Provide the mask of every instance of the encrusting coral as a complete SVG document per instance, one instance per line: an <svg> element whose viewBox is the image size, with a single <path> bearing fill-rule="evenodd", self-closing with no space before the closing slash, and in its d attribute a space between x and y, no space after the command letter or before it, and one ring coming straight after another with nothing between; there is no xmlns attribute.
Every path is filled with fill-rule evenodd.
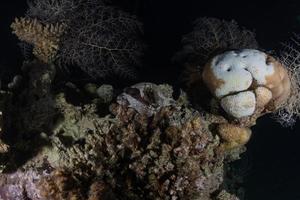
<svg viewBox="0 0 300 200"><path fill-rule="evenodd" d="M51 63L56 57L59 46L60 39L63 34L65 30L65 25L57 23L55 24L44 24L40 23L37 19L23 18L16 18L14 23L11 24L11 28L13 29L13 33L17 35L20 40L28 43L34 45L33 54L42 61L46 63Z"/></svg>

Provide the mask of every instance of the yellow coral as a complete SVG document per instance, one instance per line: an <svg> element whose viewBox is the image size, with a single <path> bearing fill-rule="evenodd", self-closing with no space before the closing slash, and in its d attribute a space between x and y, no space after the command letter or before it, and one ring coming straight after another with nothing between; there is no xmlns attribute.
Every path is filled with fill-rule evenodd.
<svg viewBox="0 0 300 200"><path fill-rule="evenodd" d="M234 148L239 147L246 144L249 140L251 136L251 130L248 128L226 123L224 123L218 125L217 130L219 135L223 141L222 145L221 143L221 148L225 150L233 149Z"/></svg>
<svg viewBox="0 0 300 200"><path fill-rule="evenodd" d="M16 18L15 21L11 25L12 30L13 28L13 33L17 35L20 40L31 44L34 46L33 53L37 58L44 62L48 63L52 61L55 57L59 48L59 43L61 35L64 33L65 27L63 24L47 24L45 25L41 23L36 19L19 18L21 19Z"/></svg>

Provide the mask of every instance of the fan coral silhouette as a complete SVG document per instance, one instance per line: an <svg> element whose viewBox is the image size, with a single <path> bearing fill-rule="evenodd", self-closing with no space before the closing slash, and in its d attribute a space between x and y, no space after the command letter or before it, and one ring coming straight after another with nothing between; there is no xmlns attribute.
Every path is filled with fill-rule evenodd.
<svg viewBox="0 0 300 200"><path fill-rule="evenodd" d="M280 108L275 114L275 118L284 126L291 126L296 123L296 119L300 117L300 49L300 35L295 35L287 42L282 44L283 48L280 53L279 60L285 65L289 75L291 82L291 93L289 98Z"/></svg>
<svg viewBox="0 0 300 200"><path fill-rule="evenodd" d="M215 18L204 17L198 19L195 21L194 30L190 33L184 36L182 40L183 47L182 51L178 53L179 58L181 58L202 63L207 61L211 56L219 52L230 49L238 49L247 48L254 49L258 48L258 44L255 38L255 33L246 29L239 27L236 21L232 20L230 21L222 20Z"/></svg>
<svg viewBox="0 0 300 200"><path fill-rule="evenodd" d="M111 75L118 75L118 76L131 79L136 77L138 68L141 64L144 45L141 40L142 30L142 25L135 17L114 7L107 5L102 1L88 0L82 0L78 1L72 0L50 0L42 1L34 0L29 3L29 8L26 15L28 19L36 20L45 26L53 24L65 24L66 28L65 33L59 39L59 47L56 62L62 66L75 65L79 67L90 76L95 79L100 78L105 78ZM22 40L23 35L19 33L18 37Z"/></svg>

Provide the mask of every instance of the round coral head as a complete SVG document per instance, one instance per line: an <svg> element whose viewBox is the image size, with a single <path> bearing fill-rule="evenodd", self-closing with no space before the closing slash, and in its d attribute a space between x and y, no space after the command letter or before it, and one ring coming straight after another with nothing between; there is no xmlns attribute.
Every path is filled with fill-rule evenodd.
<svg viewBox="0 0 300 200"><path fill-rule="evenodd" d="M272 103L275 108L287 101L290 94L290 80L286 68L278 61L273 57L261 51L253 49L240 49L242 50L227 51L214 57L206 64L202 73L202 78L205 84L214 96L221 101L225 98L228 99L233 99L233 97L238 95L238 99L248 101L249 99L246 95L253 92L258 95L258 93L254 91L259 87L264 89L259 90L261 96L255 96L255 100L251 104L252 107L245 112L245 107L237 108L230 108L235 105L231 103L222 104L223 109L229 114L236 118L248 116L252 115L255 111L255 107L263 105L265 106ZM234 114L230 112L234 110Z"/></svg>

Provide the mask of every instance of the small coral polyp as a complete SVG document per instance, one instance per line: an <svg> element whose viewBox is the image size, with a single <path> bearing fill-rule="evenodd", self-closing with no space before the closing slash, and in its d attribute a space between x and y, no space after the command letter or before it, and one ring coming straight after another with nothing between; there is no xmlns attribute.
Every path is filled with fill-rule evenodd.
<svg viewBox="0 0 300 200"><path fill-rule="evenodd" d="M258 107L262 108L271 107L276 108L285 102L290 94L290 80L286 68L273 57L261 51L253 49L243 49L239 50L235 50L227 51L214 57L205 65L202 76L204 82L211 92L220 102L220 104L226 113L233 117L238 118L247 117L253 115Z"/></svg>

